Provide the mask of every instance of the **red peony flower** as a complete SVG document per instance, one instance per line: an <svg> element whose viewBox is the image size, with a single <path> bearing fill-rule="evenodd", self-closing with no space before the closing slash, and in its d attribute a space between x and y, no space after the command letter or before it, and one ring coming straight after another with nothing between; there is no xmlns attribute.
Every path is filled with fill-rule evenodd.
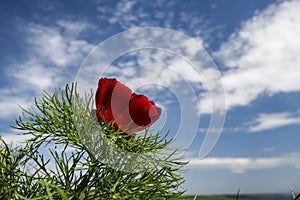
<svg viewBox="0 0 300 200"><path fill-rule="evenodd" d="M161 108L157 107L154 102L149 100L146 96L137 94L132 92L128 87L118 81L114 78L101 78L98 83L98 88L96 94L96 111L98 119L104 119L106 123L112 121L112 125L117 129L119 129L126 133L131 134L138 131L142 130L148 127L154 123L159 117L161 113Z"/></svg>

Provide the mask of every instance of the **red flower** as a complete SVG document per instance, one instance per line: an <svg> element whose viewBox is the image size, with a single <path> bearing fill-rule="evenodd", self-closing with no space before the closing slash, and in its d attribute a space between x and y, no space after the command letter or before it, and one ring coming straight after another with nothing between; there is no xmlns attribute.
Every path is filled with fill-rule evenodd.
<svg viewBox="0 0 300 200"><path fill-rule="evenodd" d="M96 94L96 110L98 119L103 119L107 122L111 122L114 127L123 131L129 134L142 130L148 127L154 123L159 117L161 113L161 108L157 107L154 102L149 100L146 96L137 94L132 92L128 87L113 78L101 78L98 83L98 88Z"/></svg>

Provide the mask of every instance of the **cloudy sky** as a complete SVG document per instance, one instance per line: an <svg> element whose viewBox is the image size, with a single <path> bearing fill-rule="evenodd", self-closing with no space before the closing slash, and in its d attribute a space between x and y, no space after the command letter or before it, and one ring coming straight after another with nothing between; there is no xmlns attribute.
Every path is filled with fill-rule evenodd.
<svg viewBox="0 0 300 200"><path fill-rule="evenodd" d="M79 81L83 90L90 87L84 81L94 81L103 76L117 77L135 90L145 93L163 108L163 115L154 127L172 131L180 144L187 148L185 156L190 162L185 173L187 194L207 194L236 193L239 187L242 193L289 193L288 184L300 193L300 151L299 147L300 109L299 101L300 95L300 12L300 1L256 0L248 1L230 0L226 1L218 0L166 1L162 0L146 1L123 0L119 1L98 0L84 1L23 1L2 1L0 9L0 77L0 131L6 141L17 141L22 138L9 128L20 114L19 105L26 108L31 107L34 97L39 97L43 89L51 91L75 80ZM203 159L199 159L199 150L206 136L216 134L207 140L214 149ZM153 27L168 28L146 33L144 27ZM208 128L210 119L217 116L217 126ZM114 60L107 64L102 61L117 53ZM215 130L221 127L222 131L217 144L213 146L219 135ZM115 34L119 40L109 40ZM121 51L124 46L125 55Z"/></svg>

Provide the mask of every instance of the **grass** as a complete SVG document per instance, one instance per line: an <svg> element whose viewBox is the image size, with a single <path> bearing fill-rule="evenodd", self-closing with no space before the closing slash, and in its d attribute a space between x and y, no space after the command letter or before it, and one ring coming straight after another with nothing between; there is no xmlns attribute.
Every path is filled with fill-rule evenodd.
<svg viewBox="0 0 300 200"><path fill-rule="evenodd" d="M289 186L290 190L290 194L276 194L262 195L264 194L256 195L242 195L240 194L240 190L239 188L236 195L228 195L208 196L183 196L179 199L186 200L300 200L300 193L298 194L296 194L291 186Z"/></svg>
<svg viewBox="0 0 300 200"><path fill-rule="evenodd" d="M289 200L293 199L291 195L239 195L239 196L238 200ZM183 200L236 200L236 195L219 195L217 196L197 196L195 199L195 196L184 196L180 199Z"/></svg>

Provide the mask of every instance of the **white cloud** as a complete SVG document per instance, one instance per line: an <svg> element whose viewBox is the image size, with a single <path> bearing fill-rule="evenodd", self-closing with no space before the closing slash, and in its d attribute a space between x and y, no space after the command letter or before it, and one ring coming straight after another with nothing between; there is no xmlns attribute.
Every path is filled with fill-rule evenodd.
<svg viewBox="0 0 300 200"><path fill-rule="evenodd" d="M15 131L8 133L3 133L5 134L0 133L0 134L2 138L7 144L20 145L24 145L26 140L30 139L32 137L29 135L24 135L19 133L21 132L17 131Z"/></svg>
<svg viewBox="0 0 300 200"><path fill-rule="evenodd" d="M194 158L189 161L188 167L194 167L202 169L211 170L217 170L215 169L224 170L229 170L233 173L244 173L250 170L260 170L276 168L277 167L292 166L296 168L300 168L300 164L299 153L294 153L296 154L291 154L283 156L263 158L258 158L236 157L216 157L201 159Z"/></svg>
<svg viewBox="0 0 300 200"><path fill-rule="evenodd" d="M106 20L111 24L115 24L120 26L124 30L133 28L150 27L161 27L173 29L184 33L188 33L201 43L204 36L207 40L211 32L217 28L216 26L209 26L208 20L200 15L199 14L198 10L191 9L194 5L191 3L185 3L186 9L182 9L181 4L173 1L156 0L154 1L143 1L143 2L135 0L120 0L117 4L110 7L105 7L101 2L97 9L99 13L99 18Z"/></svg>
<svg viewBox="0 0 300 200"><path fill-rule="evenodd" d="M244 132L248 132L255 133L278 128L291 125L300 125L300 115L299 111L295 112L290 112L268 113L261 113L256 116L255 115L253 120L242 124L236 127L223 127L222 132L232 132L230 133L237 132L239 133ZM198 129L199 132L204 133L207 131L207 128L202 128L202 127ZM266 149L266 151L272 151L272 149Z"/></svg>
<svg viewBox="0 0 300 200"><path fill-rule="evenodd" d="M272 5L262 12L257 14L252 18L242 24L241 29L232 34L228 42L224 43L218 51L214 53L214 57L222 61L228 68L223 74L223 82L226 92L226 98L227 108L231 108L235 106L242 106L247 105L257 98L261 95L272 95L279 92L289 92L300 91L300 81L299 77L300 71L300 58L299 54L300 50L300 11L300 1L284 1L279 4Z"/></svg>
<svg viewBox="0 0 300 200"><path fill-rule="evenodd" d="M34 98L40 96L42 88L47 90L59 87L64 87L64 85L74 78L72 74L77 69L84 58L94 46L90 44L85 40L80 38L80 35L86 31L93 28L92 24L82 21L73 21L59 20L56 25L46 26L32 23L22 26L21 30L25 32L24 36L27 43L26 59L22 61L17 61L4 69L7 88L0 88L0 99L1 119L10 119L20 114L19 104L20 105L28 110Z"/></svg>
<svg viewBox="0 0 300 200"><path fill-rule="evenodd" d="M249 126L248 131L253 132L258 132L273 129L289 125L300 124L300 116L295 116L291 113L285 112L281 113L275 113L267 114L265 113L259 114L258 118L249 123Z"/></svg>
<svg viewBox="0 0 300 200"><path fill-rule="evenodd" d="M12 144L16 145L24 143L27 139L28 139L30 138L25 135L8 134L3 134L2 138L3 138L4 141L8 144Z"/></svg>
<svg viewBox="0 0 300 200"><path fill-rule="evenodd" d="M72 64L77 65L83 60L85 55L94 47L86 41L78 38L79 35L83 32L89 30L92 25L80 21L76 22L65 21L61 20L62 21L58 21L58 26L50 26L50 27L37 24L29 24L26 28L29 35L27 39L29 44L33 49L32 53L40 58L41 58L42 62L49 62L54 65L58 67L62 67L67 66Z"/></svg>
<svg viewBox="0 0 300 200"><path fill-rule="evenodd" d="M14 119L21 114L21 110L20 106L27 109L31 106L33 101L33 97L31 96L33 92L30 88L26 88L26 86L22 85L22 81L16 81L16 82L12 84L8 84L5 88L1 88L0 91L0 108L1 112L0 117L1 120L9 119L10 120Z"/></svg>
<svg viewBox="0 0 300 200"><path fill-rule="evenodd" d="M62 29L65 35L69 35L67 36L70 37L74 38L79 37L82 32L94 30L96 27L95 25L86 21L73 21L61 19L62 20L57 21L57 25ZM84 40L83 42L85 42Z"/></svg>
<svg viewBox="0 0 300 200"><path fill-rule="evenodd" d="M50 86L57 85L63 77L56 76L61 73L60 72L56 67L47 67L34 59L31 59L9 70L14 78L18 81L29 85L31 85L26 88L32 87L37 89L38 90L49 88ZM23 87L19 89L27 89Z"/></svg>
<svg viewBox="0 0 300 200"><path fill-rule="evenodd" d="M163 2L159 1L148 3L143 1L143 6L140 5L141 2L134 0L120 0L114 8L103 7L102 5L97 6L100 13L100 18L107 20L110 24L118 24L121 28L126 29L137 27L142 27L155 26L157 27L163 25L166 27L170 27L172 18L173 18L174 12L169 10L167 12L165 8L169 8L174 4L171 2ZM155 13L150 13L148 7L152 7L155 8Z"/></svg>
<svg viewBox="0 0 300 200"><path fill-rule="evenodd" d="M32 100L30 100L27 98L21 98L16 95L11 95L7 96L0 96L0 102L1 100L0 107L1 112L0 119L13 119L20 115L21 114L21 110L19 106L20 105L22 105L22 108L29 108L31 104ZM1 91L0 93L1 95Z"/></svg>

